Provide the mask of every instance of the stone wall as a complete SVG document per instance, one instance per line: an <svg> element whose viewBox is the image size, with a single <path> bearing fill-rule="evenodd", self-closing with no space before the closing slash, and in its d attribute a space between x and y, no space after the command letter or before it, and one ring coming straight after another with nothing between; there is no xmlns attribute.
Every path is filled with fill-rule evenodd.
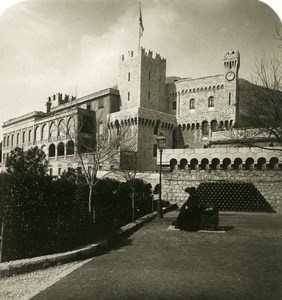
<svg viewBox="0 0 282 300"><path fill-rule="evenodd" d="M187 194L184 190L188 187L198 187L200 183L208 181L223 181L221 180L236 181L249 182L253 183L260 192L273 208L275 210L282 213L282 171L224 171L195 171L187 172L180 170L177 172L165 173L163 177L162 192L162 198L164 200L176 203L180 206L187 200Z"/></svg>

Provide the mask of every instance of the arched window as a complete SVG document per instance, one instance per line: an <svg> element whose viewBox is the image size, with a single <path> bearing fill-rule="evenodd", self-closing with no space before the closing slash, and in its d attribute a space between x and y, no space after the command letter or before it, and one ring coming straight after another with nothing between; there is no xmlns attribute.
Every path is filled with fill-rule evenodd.
<svg viewBox="0 0 282 300"><path fill-rule="evenodd" d="M194 98L190 100L190 103L189 108L191 109L195 109L195 99Z"/></svg>
<svg viewBox="0 0 282 300"><path fill-rule="evenodd" d="M57 147L57 155L60 156L64 156L64 150L65 146L64 148L64 143L60 142Z"/></svg>
<svg viewBox="0 0 282 300"><path fill-rule="evenodd" d="M74 119L75 118L71 117L68 119L67 128L67 133L70 134L74 134L75 132L75 124Z"/></svg>
<svg viewBox="0 0 282 300"><path fill-rule="evenodd" d="M28 142L31 142L32 136L32 130L29 130L28 135Z"/></svg>
<svg viewBox="0 0 282 300"><path fill-rule="evenodd" d="M66 155L73 155L74 153L74 142L72 141L68 141L66 145Z"/></svg>
<svg viewBox="0 0 282 300"><path fill-rule="evenodd" d="M188 163L187 159L184 158L180 160L180 169L185 169L185 167L186 167Z"/></svg>
<svg viewBox="0 0 282 300"><path fill-rule="evenodd" d="M59 122L58 129L58 136L63 136L65 134L64 125L64 120L60 120Z"/></svg>
<svg viewBox="0 0 282 300"><path fill-rule="evenodd" d="M11 138L11 146L15 145L14 144L14 135L12 135Z"/></svg>
<svg viewBox="0 0 282 300"><path fill-rule="evenodd" d="M50 138L53 138L57 136L56 131L56 127L54 122L52 122L50 126L50 130L49 135Z"/></svg>
<svg viewBox="0 0 282 300"><path fill-rule="evenodd" d="M10 137L8 135L7 140L7 146L9 146Z"/></svg>
<svg viewBox="0 0 282 300"><path fill-rule="evenodd" d="M42 131L41 129L42 135L42 140L48 139L48 129L47 124L44 124L42 127Z"/></svg>
<svg viewBox="0 0 282 300"><path fill-rule="evenodd" d="M203 121L202 124L202 134L203 136L207 136L209 133L209 129L208 122L207 121Z"/></svg>
<svg viewBox="0 0 282 300"><path fill-rule="evenodd" d="M23 132L22 135L22 142L24 145L25 142L26 132Z"/></svg>
<svg viewBox="0 0 282 300"><path fill-rule="evenodd" d="M20 140L20 133L17 133L17 140L16 138L17 146L19 144Z"/></svg>
<svg viewBox="0 0 282 300"><path fill-rule="evenodd" d="M218 131L218 122L215 120L214 119L211 123L211 131L214 131L212 132L217 131Z"/></svg>
<svg viewBox="0 0 282 300"><path fill-rule="evenodd" d="M177 160L175 159L171 159L170 162L170 171L174 171L176 168L177 164Z"/></svg>
<svg viewBox="0 0 282 300"><path fill-rule="evenodd" d="M212 96L211 95L208 99L208 107L214 107L214 97Z"/></svg>
<svg viewBox="0 0 282 300"><path fill-rule="evenodd" d="M6 137L4 137L3 146L6 147Z"/></svg>
<svg viewBox="0 0 282 300"><path fill-rule="evenodd" d="M54 144L50 144L48 153L49 157L55 157L55 145Z"/></svg>
<svg viewBox="0 0 282 300"><path fill-rule="evenodd" d="M153 157L157 157L157 146L158 145L154 144L153 149Z"/></svg>

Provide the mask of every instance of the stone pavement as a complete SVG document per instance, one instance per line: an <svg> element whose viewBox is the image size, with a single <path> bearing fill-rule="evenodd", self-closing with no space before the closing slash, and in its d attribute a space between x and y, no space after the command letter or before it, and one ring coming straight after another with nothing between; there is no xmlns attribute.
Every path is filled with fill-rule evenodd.
<svg viewBox="0 0 282 300"><path fill-rule="evenodd" d="M154 220L146 224L140 229L129 237L114 245L112 250L94 258L31 299L158 299L267 299L274 300L282 299L282 220L281 215L275 214L253 213L225 214L220 216L220 225L224 227L226 233L205 233L168 230L172 220L176 218L177 212L166 213L164 220Z"/></svg>

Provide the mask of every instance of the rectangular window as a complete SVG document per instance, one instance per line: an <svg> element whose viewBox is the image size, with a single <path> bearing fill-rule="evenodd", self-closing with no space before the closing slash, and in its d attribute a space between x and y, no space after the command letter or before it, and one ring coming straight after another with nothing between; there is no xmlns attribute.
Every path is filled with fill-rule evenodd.
<svg viewBox="0 0 282 300"><path fill-rule="evenodd" d="M99 109L104 107L104 103L103 99L99 99L98 102L98 107Z"/></svg>
<svg viewBox="0 0 282 300"><path fill-rule="evenodd" d="M130 92L128 92L128 101L130 101Z"/></svg>
<svg viewBox="0 0 282 300"><path fill-rule="evenodd" d="M148 92L148 93L148 98L149 102L151 99L150 95L151 96L150 92Z"/></svg>
<svg viewBox="0 0 282 300"><path fill-rule="evenodd" d="M91 104L87 104L87 110L91 110Z"/></svg>
<svg viewBox="0 0 282 300"><path fill-rule="evenodd" d="M130 81L130 71L128 74L128 81Z"/></svg>
<svg viewBox="0 0 282 300"><path fill-rule="evenodd" d="M172 103L172 110L176 110L176 101L175 101L173 102Z"/></svg>
<svg viewBox="0 0 282 300"><path fill-rule="evenodd" d="M229 105L231 105L231 93L229 93Z"/></svg>
<svg viewBox="0 0 282 300"><path fill-rule="evenodd" d="M49 172L50 176L54 175L53 174L53 169L51 168L50 167Z"/></svg>
<svg viewBox="0 0 282 300"><path fill-rule="evenodd" d="M60 177L61 173L61 168L58 168L58 174Z"/></svg>

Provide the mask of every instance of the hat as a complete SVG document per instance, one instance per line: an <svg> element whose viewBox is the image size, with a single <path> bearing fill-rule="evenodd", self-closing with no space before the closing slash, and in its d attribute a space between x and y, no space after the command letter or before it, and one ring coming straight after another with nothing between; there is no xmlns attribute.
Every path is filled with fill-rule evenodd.
<svg viewBox="0 0 282 300"><path fill-rule="evenodd" d="M185 189L185 193L186 192L190 194L195 192L196 190L196 188L194 187L189 187Z"/></svg>

